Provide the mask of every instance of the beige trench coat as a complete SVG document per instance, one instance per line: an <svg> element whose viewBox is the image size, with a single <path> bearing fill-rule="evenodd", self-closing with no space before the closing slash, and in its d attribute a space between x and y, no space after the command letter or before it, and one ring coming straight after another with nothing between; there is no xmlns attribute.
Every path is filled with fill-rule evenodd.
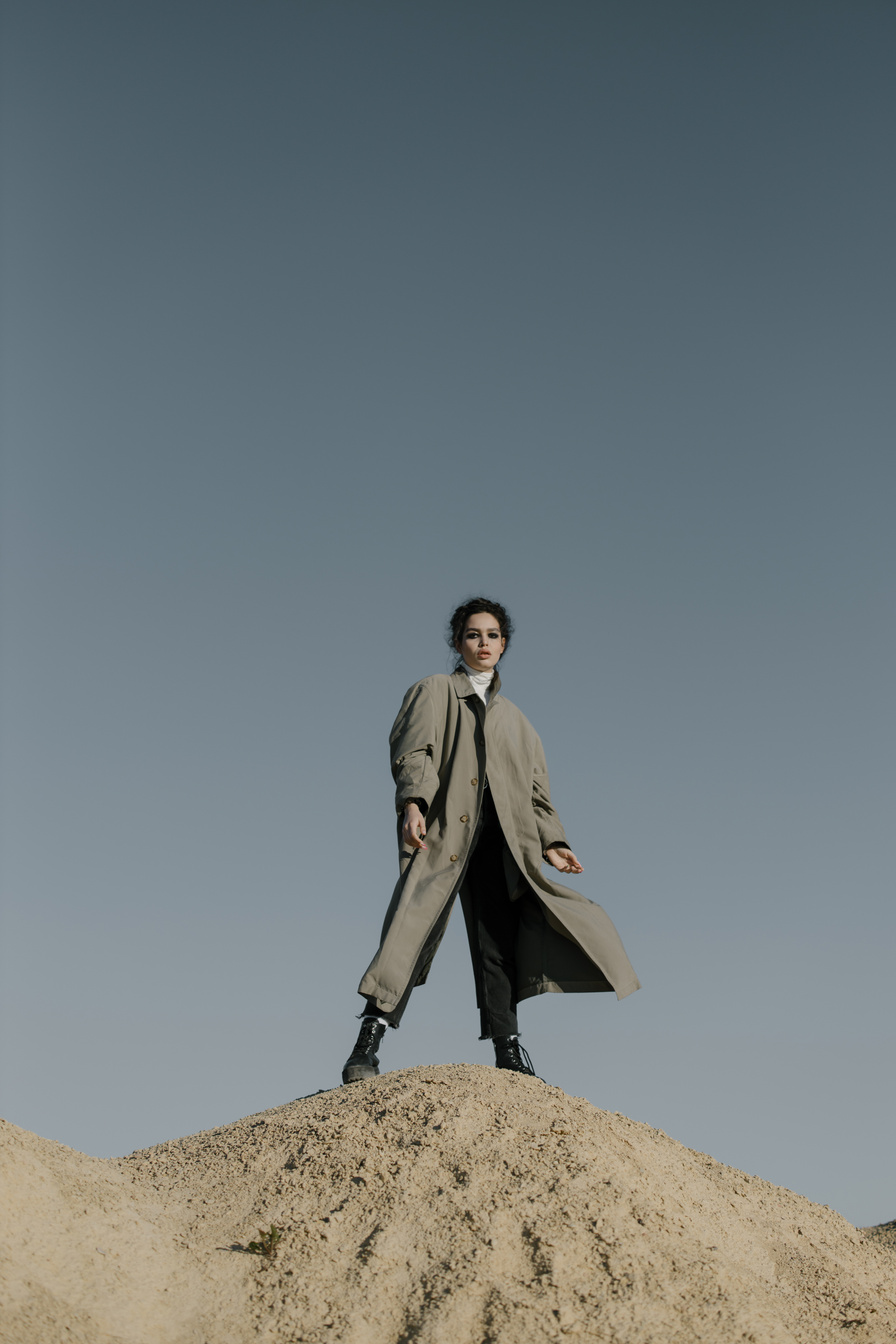
<svg viewBox="0 0 896 1344"><path fill-rule="evenodd" d="M416 970L416 985L425 982L437 940L421 970L420 958L456 896L460 893L487 781L506 842L505 870L512 899L530 890L537 898L520 922L517 955L517 1000L547 992L615 991L620 1000L640 986L615 927L602 908L576 892L550 881L543 872L543 851L553 843L567 845L565 834L550 800L547 770L541 740L520 710L501 694L497 672L486 708L464 671L424 678L408 690L390 734L392 772L396 783L400 874L384 922L380 946L358 989L386 1012L398 1003ZM402 813L411 797L426 801L426 850L411 851L401 841Z"/></svg>

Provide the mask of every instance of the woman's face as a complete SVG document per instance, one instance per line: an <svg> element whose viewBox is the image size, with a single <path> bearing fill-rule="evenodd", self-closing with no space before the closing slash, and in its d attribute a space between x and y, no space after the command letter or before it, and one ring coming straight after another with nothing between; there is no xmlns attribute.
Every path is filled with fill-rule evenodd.
<svg viewBox="0 0 896 1344"><path fill-rule="evenodd" d="M494 617L488 613L478 613L469 618L460 640L455 646L467 665L480 671L493 669L503 652L506 641L501 635L498 623Z"/></svg>

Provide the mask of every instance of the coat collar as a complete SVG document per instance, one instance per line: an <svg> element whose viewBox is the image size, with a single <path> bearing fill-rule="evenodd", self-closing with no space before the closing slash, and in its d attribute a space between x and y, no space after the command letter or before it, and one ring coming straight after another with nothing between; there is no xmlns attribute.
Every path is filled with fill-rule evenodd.
<svg viewBox="0 0 896 1344"><path fill-rule="evenodd" d="M467 698L478 695L470 679L462 669L451 674L451 679L454 690L458 698ZM493 702L500 692L501 683L499 671L496 669L490 689L489 704Z"/></svg>

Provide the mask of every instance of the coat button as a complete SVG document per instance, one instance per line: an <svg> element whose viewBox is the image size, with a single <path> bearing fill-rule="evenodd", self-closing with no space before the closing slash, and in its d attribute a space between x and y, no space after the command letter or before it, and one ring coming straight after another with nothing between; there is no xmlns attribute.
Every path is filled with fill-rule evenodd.
<svg viewBox="0 0 896 1344"><path fill-rule="evenodd" d="M469 819L468 814L462 814L459 820L463 823L467 823Z"/></svg>
<svg viewBox="0 0 896 1344"><path fill-rule="evenodd" d="M453 862L457 862L458 860L458 855L454 854L453 853L450 857L450 861Z"/></svg>
<svg viewBox="0 0 896 1344"><path fill-rule="evenodd" d="M478 778L475 777L471 779L471 785L476 786L478 783Z"/></svg>

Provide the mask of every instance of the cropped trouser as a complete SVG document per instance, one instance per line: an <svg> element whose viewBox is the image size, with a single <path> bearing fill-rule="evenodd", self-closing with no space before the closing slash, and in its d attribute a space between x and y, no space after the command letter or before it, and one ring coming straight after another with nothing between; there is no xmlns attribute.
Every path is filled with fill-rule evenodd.
<svg viewBox="0 0 896 1344"><path fill-rule="evenodd" d="M486 788L480 820L464 879L462 902L473 966L481 1024L481 1039L516 1034L518 1030L516 991L516 943L521 907L527 897L511 902L504 867L504 836L488 790ZM453 902L449 902L429 936L402 997L392 1011L382 1012L373 1000L367 1000L367 1011L380 1017L394 1027L398 1027L421 969L428 963L445 930Z"/></svg>

